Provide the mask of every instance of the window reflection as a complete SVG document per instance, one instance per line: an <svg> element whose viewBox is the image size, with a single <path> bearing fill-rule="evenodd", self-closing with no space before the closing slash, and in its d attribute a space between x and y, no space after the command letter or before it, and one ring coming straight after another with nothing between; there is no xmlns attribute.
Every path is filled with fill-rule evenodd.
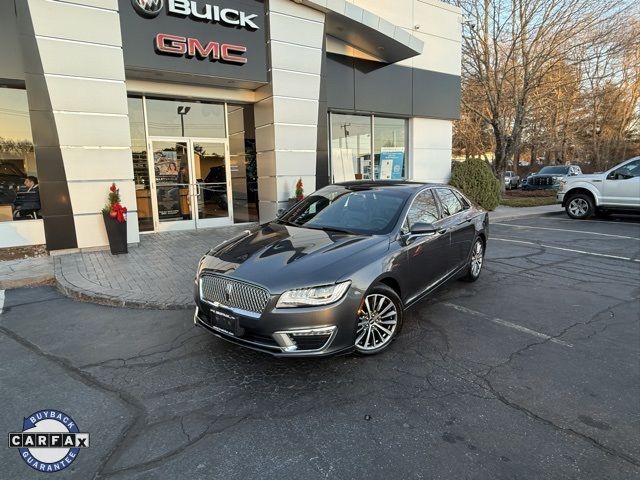
<svg viewBox="0 0 640 480"><path fill-rule="evenodd" d="M258 221L258 203L257 162L253 105L228 105L229 142L230 158L230 169L233 197L233 211L234 223L253 222Z"/></svg>
<svg viewBox="0 0 640 480"><path fill-rule="evenodd" d="M336 114L331 114L331 156L332 170L334 182L367 179L372 179L371 150L371 117L367 116Z"/></svg>
<svg viewBox="0 0 640 480"><path fill-rule="evenodd" d="M405 142L406 120L404 119L385 118L376 116L374 119L374 130L375 146L374 150L375 172L375 179L387 179L398 180L406 178L405 168L406 160Z"/></svg>
<svg viewBox="0 0 640 480"><path fill-rule="evenodd" d="M128 106L129 116L134 179L136 187L136 199L139 228L140 231L151 231L154 227L148 163L146 138L144 122L143 103L142 98L130 97L128 100Z"/></svg>
<svg viewBox="0 0 640 480"><path fill-rule="evenodd" d="M147 98L147 113L149 136L158 136L216 138L224 138L226 134L225 129L224 106L220 104L163 100Z"/></svg>
<svg viewBox="0 0 640 480"><path fill-rule="evenodd" d="M25 89L7 88L0 86L0 221L9 221L39 218L41 207L34 148L32 137L27 97Z"/></svg>
<svg viewBox="0 0 640 480"><path fill-rule="evenodd" d="M355 180L388 179L398 180L406 178L406 134L407 124L405 119L401 119L372 116L339 114L333 113L330 115L331 127L331 161L333 178L334 182Z"/></svg>

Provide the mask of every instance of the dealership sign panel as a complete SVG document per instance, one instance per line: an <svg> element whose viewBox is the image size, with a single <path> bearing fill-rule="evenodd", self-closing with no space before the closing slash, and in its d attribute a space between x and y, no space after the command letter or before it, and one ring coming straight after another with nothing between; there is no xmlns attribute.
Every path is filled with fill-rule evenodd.
<svg viewBox="0 0 640 480"><path fill-rule="evenodd" d="M243 81L267 83L265 22L265 8L263 0L223 0L218 2L209 0L119 0L125 67L129 70L148 72L148 78L160 80L166 73L167 79L176 74L184 74Z"/></svg>

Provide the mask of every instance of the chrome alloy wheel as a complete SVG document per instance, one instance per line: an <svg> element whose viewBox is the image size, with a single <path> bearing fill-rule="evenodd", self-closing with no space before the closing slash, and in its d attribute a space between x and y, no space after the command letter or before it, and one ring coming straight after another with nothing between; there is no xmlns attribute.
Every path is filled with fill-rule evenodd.
<svg viewBox="0 0 640 480"><path fill-rule="evenodd" d="M398 318L398 313L394 302L388 297L382 294L374 293L366 296L361 310L358 315L358 324L355 345L358 350L367 351L371 351L379 349L391 341L396 330Z"/></svg>
<svg viewBox="0 0 640 480"><path fill-rule="evenodd" d="M483 263L483 244L481 240L477 240L474 245L471 260L471 276L475 277L479 276Z"/></svg>
<svg viewBox="0 0 640 480"><path fill-rule="evenodd" d="M573 198L568 205L568 209L571 214L576 217L582 217L587 215L589 208L589 204L585 199L581 198Z"/></svg>

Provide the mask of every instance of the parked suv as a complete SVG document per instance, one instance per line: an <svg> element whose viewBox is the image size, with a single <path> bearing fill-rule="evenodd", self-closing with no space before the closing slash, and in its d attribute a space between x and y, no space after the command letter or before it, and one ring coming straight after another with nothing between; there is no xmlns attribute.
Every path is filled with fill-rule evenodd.
<svg viewBox="0 0 640 480"><path fill-rule="evenodd" d="M558 166L545 166L538 172L528 176L523 182L522 186L523 190L533 190L558 189L562 178L566 176L573 176L582 174L580 167L575 165L560 165Z"/></svg>
<svg viewBox="0 0 640 480"><path fill-rule="evenodd" d="M511 171L506 171L504 177L505 188L508 190L516 188L518 188L519 184L520 178L515 172Z"/></svg>
<svg viewBox="0 0 640 480"><path fill-rule="evenodd" d="M562 180L557 195L557 200L566 210L569 217L576 219L586 219L598 212L604 213L617 211L624 212L640 212L640 157L635 157L621 163L604 173L567 177Z"/></svg>

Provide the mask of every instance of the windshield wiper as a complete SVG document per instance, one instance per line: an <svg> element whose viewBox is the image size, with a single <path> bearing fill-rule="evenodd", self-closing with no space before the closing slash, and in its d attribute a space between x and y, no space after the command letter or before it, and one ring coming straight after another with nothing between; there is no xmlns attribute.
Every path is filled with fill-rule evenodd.
<svg viewBox="0 0 640 480"><path fill-rule="evenodd" d="M336 227L322 226L309 226L305 225L304 228L307 228L317 230L328 231L347 234L352 235L360 235L360 234L350 230Z"/></svg>
<svg viewBox="0 0 640 480"><path fill-rule="evenodd" d="M299 224L291 221L281 219L277 219L277 221L283 224L296 227L301 227L303 226Z"/></svg>

